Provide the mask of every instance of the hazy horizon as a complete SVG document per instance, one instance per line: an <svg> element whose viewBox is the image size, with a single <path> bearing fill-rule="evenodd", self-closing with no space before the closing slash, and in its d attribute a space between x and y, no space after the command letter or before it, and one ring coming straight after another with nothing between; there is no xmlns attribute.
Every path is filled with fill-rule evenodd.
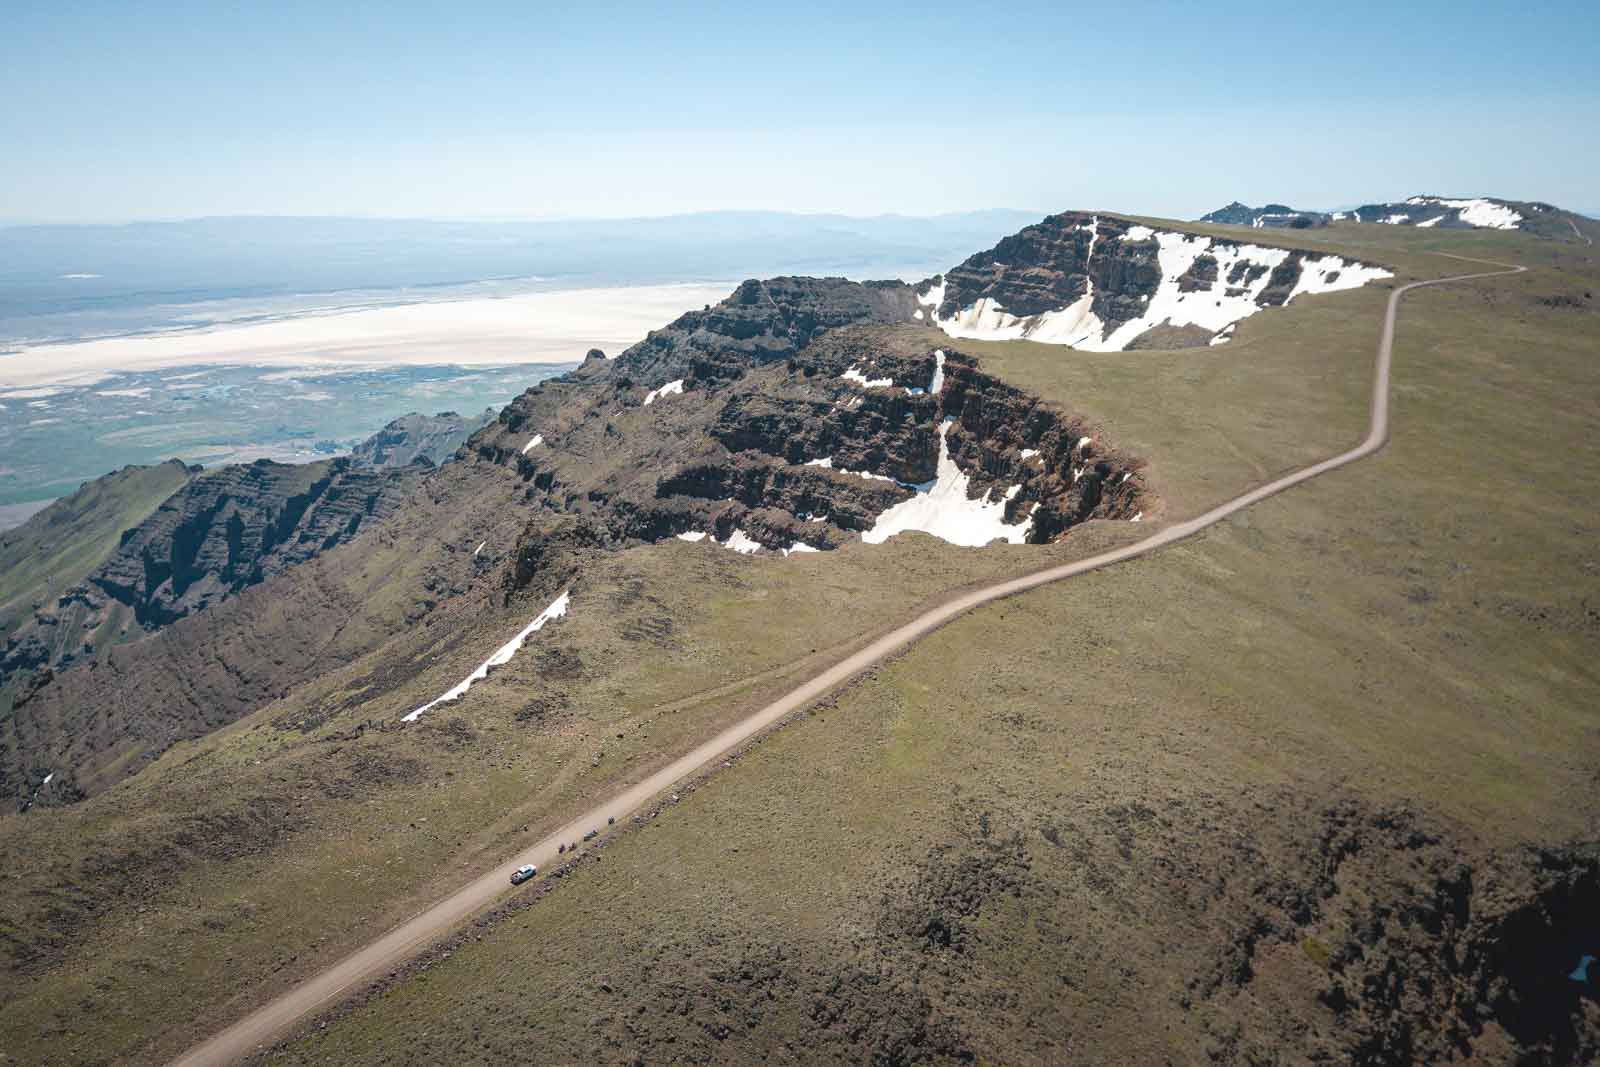
<svg viewBox="0 0 1600 1067"><path fill-rule="evenodd" d="M632 218L753 209L825 214L926 216L1010 203L1191 218L1236 199L1320 207L1401 199L1420 192L1542 200L1569 207L1590 200L1600 149L1579 134L1600 100L1587 43L1600 37L1600 8L1568 2L1542 8L1539 49L1505 48L1511 15L1491 3L1413 4L1399 33L1387 8L1346 5L1333 20L1311 10L1020 4L1007 10L1004 25L979 28L969 7L934 2L909 13L831 4L804 10L617 4L601 19L591 11L490 5L465 13L407 4L337 7L290 2L267 9L28 7L9 13L0 55L0 140L8 149L0 196L11 219L69 222L256 216L461 219Z"/></svg>

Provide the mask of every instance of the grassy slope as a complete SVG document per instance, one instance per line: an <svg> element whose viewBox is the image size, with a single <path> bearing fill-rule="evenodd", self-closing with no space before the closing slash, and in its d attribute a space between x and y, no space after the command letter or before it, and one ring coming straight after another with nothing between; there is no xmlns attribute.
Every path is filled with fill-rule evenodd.
<svg viewBox="0 0 1600 1067"><path fill-rule="evenodd" d="M1597 394L1593 314L1531 302L1600 283L1593 265L1526 239L1363 230L1337 236L1408 252L1425 245L1530 261L1540 273L1408 296L1397 341L1394 442L1379 458L1273 500L1163 555L985 609L941 631L813 717L782 731L640 833L625 835L552 895L293 1049L297 1062L490 1062L524 1048L556 1061L804 1059L891 1052L913 1023L872 1013L859 975L904 999L911 1012L958 1028L982 1062L1169 1059L1190 1063L1268 1032L1278 999L1325 1030L1336 1024L1310 1002L1327 950L1350 933L1329 907L1303 941L1264 947L1254 966L1272 980L1237 1000L1181 1007L1227 945L1217 928L1249 911L1195 903L1196 897L1228 898L1227 871L1279 870L1317 855L1295 843L1329 806L1408 807L1461 842L1468 853L1600 834L1596 803L1597 530L1587 491L1600 477L1587 400ZM1178 512L1357 437L1374 315L1349 325L1354 351L1294 340L1288 315L1252 319L1227 349L1125 358L1065 356L1026 345L981 346L989 367L1100 415L1121 442L1145 452ZM983 857L1020 832L1024 873L995 892L957 882L954 950L906 938L905 915L950 899L945 856ZM850 1045L829 1010L872 1040ZM1337 298L1375 313L1381 293ZM1272 389L1300 401L1273 411Z"/></svg>
<svg viewBox="0 0 1600 1067"><path fill-rule="evenodd" d="M1563 802L1581 776L1592 631L1527 621L1581 603L1581 584L1548 582L1556 561L1572 557L1573 530L1548 524L1547 500L1595 475L1592 452L1555 463L1541 441L1582 439L1565 425L1587 386L1585 317L1532 314L1524 325L1472 298L1431 291L1406 306L1399 349L1397 446L1374 463L1281 499L1162 557L993 608L955 625L841 699L841 709L779 733L739 772L725 776L486 941L331 1031L329 1059L472 1052L474 1026L511 1040L539 1026L538 1046L564 1060L611 1048L594 984L662 955L689 980L720 960L705 937L788 952L800 973L826 974L854 951L840 933L882 921L881 885L920 878L929 848L967 840L977 811L1023 823L1047 808L1094 840L1106 811L1134 798L1229 812L1244 798L1318 795L1335 787L1416 799L1495 840L1582 832L1588 811ZM43 950L5 1004L2 1044L27 1060L47 1051L102 1059L173 1050L207 1024L308 970L529 839L620 777L631 777L786 680L763 672L886 624L948 586L1087 550L1124 530L1081 532L1049 550L963 552L919 538L825 557L749 561L710 547L672 544L625 554L575 595L573 616L547 635L582 663L522 656L473 697L423 731L353 730L434 695L520 624L517 612L472 622L440 668L377 706L355 703L302 734L384 660L378 656L196 744L182 745L132 781L77 809L0 820L10 934L34 952L37 912L62 902L104 907L80 940ZM1100 418L1115 442L1148 457L1172 516L1359 437L1380 292L1343 294L1249 321L1227 348L1090 357L1029 345L960 345L1012 380ZM160 852L171 873L129 896L78 883L82 855L125 842L127 869L149 877L142 852ZM1103 959L1083 958L1065 1010L1142 1012L1169 1002L1116 996ZM980 917L1009 948L983 967L1035 968L1060 955L1014 935L1005 911ZM1162 925L1084 920L1081 943L1121 930L1134 962L1159 960ZM803 1034L787 1001L756 1039L774 1051ZM1426 231L1385 234L1388 261L1439 273L1436 261L1405 257ZM1512 447L1543 482L1531 489L1482 455ZM1537 338L1538 374L1498 372L1500 353L1521 348ZM1538 246L1473 235L1457 242L1531 256ZM1037 851L1033 865L1071 880L1054 852ZM1465 426L1447 416L1460 403L1481 420ZM1533 767L1543 776L1531 791L1514 784ZM1488 714L1509 698L1526 716ZM1046 982L1017 983L1031 1004ZM1529 292L1567 279L1517 280ZM673 702L724 685L714 700ZM1293 329L1315 317L1316 343ZM1436 531L1455 529L1441 560ZM648 980L631 994L655 1006Z"/></svg>
<svg viewBox="0 0 1600 1067"><path fill-rule="evenodd" d="M34 602L50 600L69 587L80 582L116 548L122 532L139 523L191 477L183 464L171 462L147 467L128 467L86 484L76 492L46 508L23 525L0 535L0 641L20 617L25 616Z"/></svg>

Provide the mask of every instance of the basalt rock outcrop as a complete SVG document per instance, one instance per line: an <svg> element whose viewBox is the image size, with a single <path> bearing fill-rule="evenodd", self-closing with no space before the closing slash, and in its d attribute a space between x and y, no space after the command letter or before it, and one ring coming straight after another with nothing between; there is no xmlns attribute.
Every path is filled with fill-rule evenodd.
<svg viewBox="0 0 1600 1067"><path fill-rule="evenodd" d="M925 315L952 337L991 340L1025 339L1100 351L1115 351L1148 346L1155 330L1166 330L1165 342L1181 344L1226 342L1230 325L1263 309L1281 306L1298 296L1354 288L1391 275L1382 268L1329 255L1159 229L1119 218L1079 212L1052 216L1009 237L918 288L916 318ZM1189 335L1172 331L1193 326Z"/></svg>
<svg viewBox="0 0 1600 1067"><path fill-rule="evenodd" d="M116 548L50 600L39 603L9 633L0 654L0 693L8 693L26 673L48 668L55 673L96 658L110 646L158 630L349 540L356 532L391 513L427 470L449 459L471 432L495 418L491 410L472 420L448 411L431 417L413 413L397 418L357 446L349 457L304 464L284 464L265 460L203 472L174 461L169 465L190 481L145 514L133 515ZM123 470L85 486L78 495L105 496L130 473ZM20 540L53 518L47 511L11 536Z"/></svg>
<svg viewBox="0 0 1600 1067"><path fill-rule="evenodd" d="M10 638L0 660L0 678L48 666L58 672L93 657L104 646L162 628L301 563L351 538L362 526L389 515L422 473L423 468L376 469L357 466L350 458L297 465L260 460L252 464L225 467L196 477L161 505L152 516L124 533L119 548L82 583L65 591L54 603L42 606Z"/></svg>
<svg viewBox="0 0 1600 1067"><path fill-rule="evenodd" d="M529 501L589 520L614 546L685 535L727 541L738 531L747 550L831 549L860 538L885 510L926 490L937 476L941 445L968 479L973 499L1004 499L1004 522L1033 521L1025 539L1043 542L1090 518L1134 518L1143 508L1139 462L1102 442L1087 422L1000 382L952 344L924 330L883 324L912 306L912 289L896 284L867 287L830 281L787 290L802 295L799 309L762 298L756 283L745 283L724 308L689 314L613 362L542 383L520 396L470 446L481 460L512 467L527 481ZM832 330L815 331L805 322L835 322ZM679 391L652 396L669 383Z"/></svg>
<svg viewBox="0 0 1600 1067"><path fill-rule="evenodd" d="M721 305L686 314L613 360L597 357L520 395L443 467L371 470L341 459L298 469L260 465L202 477L143 524L84 588L82 611L103 598L134 626L161 626L157 634L116 648L93 667L65 670L21 704L0 743L0 787L24 803L59 803L97 792L177 740L202 734L366 651L490 599L502 604L574 579L592 554L684 535L734 543L745 551L825 551L859 540L887 510L925 493L948 463L961 473L965 494L1016 540L1048 541L1089 518L1132 519L1148 504L1138 461L1111 446L1083 419L1000 382L939 334L915 323L916 290L902 283L788 278L744 283ZM396 662L420 671L427 661L397 652ZM317 634L338 634L340 649L313 644ZM49 791L36 792L46 772L57 774ZM400 684L410 675L398 669L382 684ZM398 564L369 565L374 552Z"/></svg>
<svg viewBox="0 0 1600 1067"><path fill-rule="evenodd" d="M839 278L782 277L763 280L747 280L719 304L684 315L665 328L654 331L612 363L589 360L576 373L581 380L663 382L692 375L701 380L736 378L751 368L790 357L822 332L844 325L863 322L898 323L910 322L915 305L911 288L899 282L854 282Z"/></svg>

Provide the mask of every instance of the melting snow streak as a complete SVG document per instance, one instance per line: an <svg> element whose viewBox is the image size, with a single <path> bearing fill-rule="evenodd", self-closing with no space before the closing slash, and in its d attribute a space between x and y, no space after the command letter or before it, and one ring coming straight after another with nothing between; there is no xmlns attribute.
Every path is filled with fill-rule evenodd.
<svg viewBox="0 0 1600 1067"><path fill-rule="evenodd" d="M472 685L488 676L491 669L501 666L510 661L530 636L543 628L545 624L566 614L570 599L570 591L565 591L519 633L481 664L466 678L437 698L402 717L403 722L415 721L428 711L438 705L455 701L465 694Z"/></svg>
<svg viewBox="0 0 1600 1067"><path fill-rule="evenodd" d="M649 406L657 399L672 395L681 395L684 390L685 379L679 379L667 383L657 389L651 390L646 396L643 406Z"/></svg>

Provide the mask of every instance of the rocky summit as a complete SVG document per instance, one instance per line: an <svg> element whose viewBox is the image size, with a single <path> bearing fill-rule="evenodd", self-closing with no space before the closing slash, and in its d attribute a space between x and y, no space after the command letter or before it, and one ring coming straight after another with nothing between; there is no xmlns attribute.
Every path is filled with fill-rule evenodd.
<svg viewBox="0 0 1600 1067"><path fill-rule="evenodd" d="M1238 201L1234 201L1224 207L1201 216L1200 222L1258 228L1308 229L1327 225L1332 220L1329 213L1295 209L1283 204L1267 204L1257 208L1250 207Z"/></svg>

